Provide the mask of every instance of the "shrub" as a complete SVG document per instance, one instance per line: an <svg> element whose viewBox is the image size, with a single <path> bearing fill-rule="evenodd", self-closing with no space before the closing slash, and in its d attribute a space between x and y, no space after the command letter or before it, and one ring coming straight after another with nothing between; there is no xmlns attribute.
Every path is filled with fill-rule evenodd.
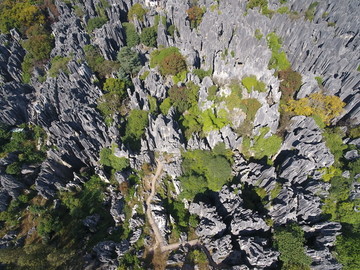
<svg viewBox="0 0 360 270"><path fill-rule="evenodd" d="M176 29L175 25L171 24L167 29L168 34L173 37L175 36L175 33Z"/></svg>
<svg viewBox="0 0 360 270"><path fill-rule="evenodd" d="M55 56L51 61L51 67L49 70L49 76L52 77L57 77L60 72L61 71L62 71L66 74L70 73L69 72L67 65L70 60L70 58L68 57Z"/></svg>
<svg viewBox="0 0 360 270"><path fill-rule="evenodd" d="M152 68L156 68L154 67L159 66L160 73L164 76L167 75L175 75L183 71L186 71L187 68L185 60L176 47L169 47L167 48L153 51L151 54L150 63L150 67Z"/></svg>
<svg viewBox="0 0 360 270"><path fill-rule="evenodd" d="M120 97L123 97L125 95L126 91L126 86L125 82L120 79L114 78L107 78L103 86L103 90L107 92L117 93Z"/></svg>
<svg viewBox="0 0 360 270"><path fill-rule="evenodd" d="M115 92L110 92L101 96L97 101L97 108L105 119L106 124L111 124L113 115L118 112L121 112L122 106L122 96Z"/></svg>
<svg viewBox="0 0 360 270"><path fill-rule="evenodd" d="M0 21L0 31L4 33L8 33L12 28L16 28L22 32L31 26L36 25L45 24L45 17L43 11L36 5L31 1L27 0L23 1L5 0L0 2L0 14L1 12Z"/></svg>
<svg viewBox="0 0 360 270"><path fill-rule="evenodd" d="M196 103L197 99L198 88L194 87L195 88L189 87L189 88L185 86L178 87L176 84L169 89L169 97L171 101L171 102L177 110L178 112L183 113Z"/></svg>
<svg viewBox="0 0 360 270"><path fill-rule="evenodd" d="M346 226L346 228L343 227L342 231L342 235L339 235L336 240L336 246L335 244L336 252L336 256L339 261L343 266L343 269L346 270L360 269L360 234L359 229L352 227Z"/></svg>
<svg viewBox="0 0 360 270"><path fill-rule="evenodd" d="M299 90L302 84L302 78L301 74L295 71L294 71L290 68L289 68L285 70L281 70L278 72L278 76L281 81L280 84L280 90L282 93L281 101L284 103L288 102L293 96L295 92Z"/></svg>
<svg viewBox="0 0 360 270"><path fill-rule="evenodd" d="M285 14L289 13L289 8L286 6L285 6L278 8L277 11L279 14Z"/></svg>
<svg viewBox="0 0 360 270"><path fill-rule="evenodd" d="M254 9L255 7L259 7L260 10L263 15L271 17L273 15L274 11L269 9L268 6L268 1L266 0L249 0L246 6L247 9Z"/></svg>
<svg viewBox="0 0 360 270"><path fill-rule="evenodd" d="M186 11L188 16L188 20L190 21L190 25L192 29L195 28L197 28L199 24L200 24L204 13L203 9L198 6L193 6Z"/></svg>
<svg viewBox="0 0 360 270"><path fill-rule="evenodd" d="M105 60L103 56L101 54L98 48L91 45L85 45L83 49L85 54L85 58L89 66L96 74L102 78L103 78L119 69L119 63L114 61Z"/></svg>
<svg viewBox="0 0 360 270"><path fill-rule="evenodd" d="M281 45L282 43L279 37L273 32L267 35L267 40L270 51L271 50L272 54L268 67L270 69L281 70L285 70L291 67L289 60L288 62L288 60L285 52L281 51Z"/></svg>
<svg viewBox="0 0 360 270"><path fill-rule="evenodd" d="M182 55L178 54L171 54L164 58L164 59L160 64L160 71L162 75L175 75L183 71L187 68L185 60Z"/></svg>
<svg viewBox="0 0 360 270"><path fill-rule="evenodd" d="M340 160L343 156L343 152L347 147L343 142L342 138L343 138L345 134L338 128L334 128L334 129L330 128L326 128L323 133L322 135L327 147L329 148L331 152L334 156L335 161L334 164L335 166L339 166L341 165Z"/></svg>
<svg viewBox="0 0 360 270"><path fill-rule="evenodd" d="M95 18L90 18L87 23L87 30L90 34L92 32L96 29L101 27L107 22L107 18L105 17L93 17Z"/></svg>
<svg viewBox="0 0 360 270"><path fill-rule="evenodd" d="M123 157L120 158L114 155L114 151L116 147L117 146L113 146L110 150L110 148L103 148L100 152L100 162L101 164L112 168L118 171L121 171L129 166L129 162L127 158Z"/></svg>
<svg viewBox="0 0 360 270"><path fill-rule="evenodd" d="M120 66L119 73L125 75L136 76L140 70L142 66L138 53L134 51L129 47L123 47L119 52L117 56L118 61L120 62Z"/></svg>
<svg viewBox="0 0 360 270"><path fill-rule="evenodd" d="M191 72L195 75L198 76L201 81L202 81L205 77L213 75L212 74L212 70L210 69L206 71L207 70L201 69L195 69Z"/></svg>
<svg viewBox="0 0 360 270"><path fill-rule="evenodd" d="M180 179L183 190L182 196L191 200L199 193L203 192L207 189L219 191L224 184L231 179L231 150L226 150L224 144L218 145L218 154L213 151L196 150L183 153L183 161L182 165L184 174Z"/></svg>
<svg viewBox="0 0 360 270"><path fill-rule="evenodd" d="M139 44L140 42L140 38L135 28L134 24L130 23L124 23L122 24L125 30L126 44L129 47L133 47Z"/></svg>
<svg viewBox="0 0 360 270"><path fill-rule="evenodd" d="M312 5L311 3L305 13L305 19L311 21L314 19L315 14L316 10L316 6L317 7L319 3L317 2L313 2Z"/></svg>
<svg viewBox="0 0 360 270"><path fill-rule="evenodd" d="M142 43L147 46L152 47L156 47L157 45L157 31L155 27L147 27L149 28L144 28L141 33L140 38L141 43Z"/></svg>
<svg viewBox="0 0 360 270"><path fill-rule="evenodd" d="M170 98L166 98L161 104L160 106L160 110L163 115L167 115L169 110L171 107L172 106Z"/></svg>
<svg viewBox="0 0 360 270"><path fill-rule="evenodd" d="M128 15L128 19L129 21L137 19L137 20L142 21L144 20L144 16L147 12L147 10L143 8L142 4L136 3L129 9Z"/></svg>
<svg viewBox="0 0 360 270"><path fill-rule="evenodd" d="M125 132L123 139L125 143L128 143L136 150L140 149L140 141L145 132L145 128L147 127L148 123L148 112L140 110L132 110L129 114L127 121Z"/></svg>
<svg viewBox="0 0 360 270"><path fill-rule="evenodd" d="M263 34L262 34L260 29L256 29L255 31L255 35L254 33L256 39L261 40L261 39L263 36Z"/></svg>
<svg viewBox="0 0 360 270"><path fill-rule="evenodd" d="M245 77L241 81L243 85L247 90L249 94L253 90L261 92L266 92L266 87L264 83L257 80L256 76L252 75L253 76Z"/></svg>
<svg viewBox="0 0 360 270"><path fill-rule="evenodd" d="M304 234L303 230L298 225L292 224L284 228L280 227L276 228L275 229L274 237L276 246L280 252L280 259L284 264L284 269L310 269L311 260L312 259L305 254L304 243L305 243Z"/></svg>
<svg viewBox="0 0 360 270"><path fill-rule="evenodd" d="M314 115L318 115L322 120L325 124L329 125L331 120L335 117L340 115L343 110L345 104L339 97L335 96L327 96L320 93L313 93L306 98L302 98L298 100L290 100L285 107L285 111L292 112L297 115L303 115L307 116Z"/></svg>
<svg viewBox="0 0 360 270"><path fill-rule="evenodd" d="M36 61L46 60L49 59L51 50L52 50L53 44L53 38L49 35L45 34L42 34L38 35L30 36L28 40L24 41L22 45L28 51L29 55L33 61L33 63Z"/></svg>

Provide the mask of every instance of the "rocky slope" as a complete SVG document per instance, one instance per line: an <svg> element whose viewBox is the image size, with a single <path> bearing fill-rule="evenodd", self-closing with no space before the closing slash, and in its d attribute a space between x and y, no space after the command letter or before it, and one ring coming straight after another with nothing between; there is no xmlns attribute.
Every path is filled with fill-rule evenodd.
<svg viewBox="0 0 360 270"><path fill-rule="evenodd" d="M0 35L0 99L1 122L13 127L26 122L40 126L47 134L45 160L33 166L31 176L24 181L28 172L23 171L16 177L5 172L11 161L11 154L0 158L0 210L4 212L10 203L25 191L33 190L41 197L57 203L61 192L81 190L88 178L82 173L90 170L110 185L104 190L103 204L114 220L102 239L97 239L90 248L79 252L82 259L65 269L115 269L119 267L128 267L124 260L128 254L134 254L143 269L187 269L191 247L184 246L169 253L165 265L160 266L145 259L153 240L144 214L146 197L149 193L147 182L158 157L164 162L162 177L158 184L158 195L152 202L151 211L166 243L174 242L173 228L176 222L164 194L166 189L173 198L182 197L182 151L198 150L212 150L221 142L233 153L232 180L218 191L211 191L193 200L180 200L190 214L197 217L198 223L191 234L180 233L175 242L199 239L198 249L205 253L208 269L278 269L282 264L281 254L274 244L274 229L294 222L301 227L305 238L304 253L311 258L311 269L342 269L341 265L334 255L335 238L342 233L340 220L334 221L323 215L324 200L330 195L331 183L322 180L323 168L335 167L336 158L325 142L324 131L312 117L293 116L288 124L280 147L268 163L248 157L242 152L245 138L237 130L245 120L246 114L235 114L232 122L220 128L187 138L175 108L171 108L167 114L149 114L147 127L141 139L141 150L135 151L122 139L125 120L116 113L113 123L107 125L97 107L98 99L104 94L98 77L85 58L84 46L91 44L98 47L104 59L115 61L119 50L127 44L124 24L130 7L143 1L108 1L104 8L108 21L90 34L85 28L89 19L97 17L99 12L97 8L104 1L92 0L63 2L55 0L59 16L51 26L55 44L50 56L71 57L67 65L68 72L60 71L58 76L39 80L40 75L35 68L30 84L23 84L21 77L21 66L25 53L21 45L22 38L16 30ZM265 37L274 31L282 40L282 49L286 54L293 70L302 74L302 85L294 96L299 99L321 90L325 95L336 95L346 103L343 112L332 120L332 126L356 127L360 124L359 95L360 76L358 68L360 56L359 17L360 5L359 1L320 1L312 21L305 20L303 15L313 1L288 0L283 6L276 1L269 1L268 8L274 10L282 6L288 7L292 14L274 13L270 18L262 14L258 8L247 10L246 1L221 1L199 0L196 4L206 10L198 27L192 30L186 12L191 6L186 1L168 0L156 8L150 8L142 20L133 20L138 31L155 24L155 15L166 16L167 25L175 25L175 35L170 35L162 23L158 24L157 45L166 47L176 46L185 58L189 69L199 68L212 71L211 76L201 78L189 72L182 83L194 82L199 88L197 104L203 110L225 105L209 99L211 86L218 85L218 96L225 96L231 92L229 84L232 80L254 75L266 85L266 92L243 90L243 99L256 99L260 105L253 119L250 133L253 139L261 133L262 128L268 128L265 138L277 134L281 119L279 79L273 69L267 69L272 54ZM138 44L134 50L140 53L143 64L140 74L149 72L144 80L139 75L132 77L133 87L127 89L127 109L149 111L151 107L149 96L156 98L158 105L164 101L173 83L171 78L162 76L158 69L150 67L148 60L153 49ZM111 174L100 162L100 150L115 144L115 156L129 159L130 168ZM30 236L22 228L2 234L0 248L23 246L20 240ZM343 143L352 147L345 155L346 160L357 161L359 142L346 135ZM133 174L140 174L141 182L135 185L134 201L128 202L124 193L124 184L130 187ZM95 213L89 213L82 223L92 234L101 223ZM126 237L106 240L120 230L130 230ZM352 194L354 201L358 196L358 175L354 179ZM258 40L254 34L257 30L264 36ZM260 199L256 190L265 192L265 197ZM314 77L322 77L321 87ZM76 11L76 6L82 10L80 16ZM117 76L115 71L107 77ZM150 166L149 173L143 166ZM139 239L144 243L138 248Z"/></svg>

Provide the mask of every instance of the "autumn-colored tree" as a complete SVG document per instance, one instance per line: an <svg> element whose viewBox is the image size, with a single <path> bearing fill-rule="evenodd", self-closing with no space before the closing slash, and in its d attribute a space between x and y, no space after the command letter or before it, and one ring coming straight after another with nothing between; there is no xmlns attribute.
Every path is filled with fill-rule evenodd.
<svg viewBox="0 0 360 270"><path fill-rule="evenodd" d="M191 25L191 28L195 28L200 24L204 13L203 9L198 6L193 6L186 11Z"/></svg>
<svg viewBox="0 0 360 270"><path fill-rule="evenodd" d="M279 71L278 74L279 79L281 80L280 85L280 89L282 93L282 100L286 102L287 101L291 99L296 91L300 88L302 83L302 79L301 74L295 71L294 72L291 68L287 68L289 69Z"/></svg>
<svg viewBox="0 0 360 270"><path fill-rule="evenodd" d="M312 116L316 115L320 117L323 122L327 125L329 125L331 120L335 117L340 115L343 110L345 104L339 97L335 96L327 96L320 92L318 93L314 93L309 95L309 97L298 99L300 100L290 100L287 105L284 106L285 111L292 112L297 115Z"/></svg>
<svg viewBox="0 0 360 270"><path fill-rule="evenodd" d="M160 71L162 75L175 75L183 71L187 68L185 60L182 55L178 53L174 53L169 55L163 59L160 64Z"/></svg>

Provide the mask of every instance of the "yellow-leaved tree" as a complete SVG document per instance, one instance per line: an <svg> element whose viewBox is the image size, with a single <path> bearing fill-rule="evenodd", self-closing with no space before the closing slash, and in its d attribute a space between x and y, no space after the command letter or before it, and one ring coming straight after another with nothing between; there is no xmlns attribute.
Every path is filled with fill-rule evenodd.
<svg viewBox="0 0 360 270"><path fill-rule="evenodd" d="M331 120L335 117L340 115L343 110L345 103L338 97L333 95L329 96L325 95L320 92L311 94L307 97L296 100L290 100L287 105L284 106L285 110L289 112L292 112L297 115L312 116L317 116L327 125L329 125Z"/></svg>

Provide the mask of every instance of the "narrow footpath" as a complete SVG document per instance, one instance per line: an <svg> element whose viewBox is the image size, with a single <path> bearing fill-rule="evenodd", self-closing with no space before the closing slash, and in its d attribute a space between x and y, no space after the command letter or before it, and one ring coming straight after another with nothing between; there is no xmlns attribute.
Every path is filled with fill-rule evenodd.
<svg viewBox="0 0 360 270"><path fill-rule="evenodd" d="M154 245L151 249L151 251L155 251L158 247L162 253L164 252L171 251L177 249L182 245L188 245L193 246L199 244L199 240L195 239L190 241L174 243L174 244L167 245L161 234L159 229L153 217L151 209L151 202L156 193L156 182L160 175L161 175L163 167L163 163L158 161L157 162L157 168L155 174L152 178L151 183L151 192L147 199L146 200L146 215L149 223L153 231L155 240L155 244Z"/></svg>

